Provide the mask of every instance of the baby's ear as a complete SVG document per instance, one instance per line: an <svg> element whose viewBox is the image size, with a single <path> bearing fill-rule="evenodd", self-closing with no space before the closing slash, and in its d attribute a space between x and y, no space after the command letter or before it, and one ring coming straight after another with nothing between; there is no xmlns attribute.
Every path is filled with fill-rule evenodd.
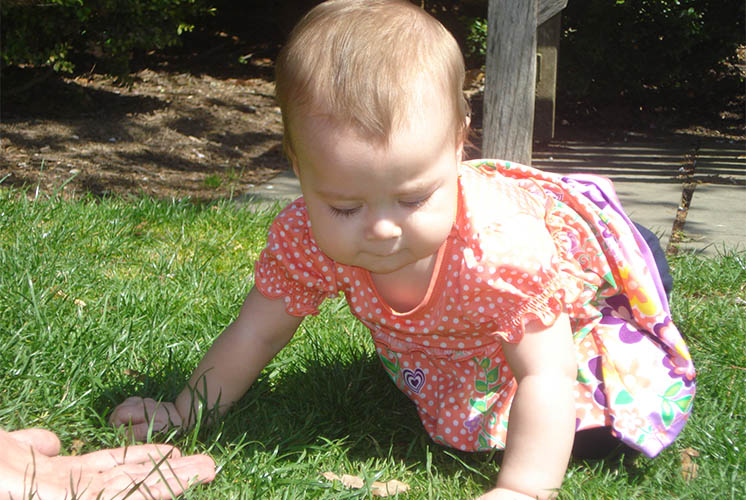
<svg viewBox="0 0 746 500"><path fill-rule="evenodd" d="M468 139L470 131L471 115L467 115L464 120L464 123L462 135L462 144L468 141Z"/></svg>
<svg viewBox="0 0 746 500"><path fill-rule="evenodd" d="M464 121L464 127L460 137L459 142L457 146L457 156L459 161L462 161L464 157L464 146L468 143L471 147L471 143L469 141L469 134L471 118L468 114Z"/></svg>
<svg viewBox="0 0 746 500"><path fill-rule="evenodd" d="M298 164L297 157L287 136L283 136L283 148L284 152L288 159L294 172L295 176L299 178Z"/></svg>

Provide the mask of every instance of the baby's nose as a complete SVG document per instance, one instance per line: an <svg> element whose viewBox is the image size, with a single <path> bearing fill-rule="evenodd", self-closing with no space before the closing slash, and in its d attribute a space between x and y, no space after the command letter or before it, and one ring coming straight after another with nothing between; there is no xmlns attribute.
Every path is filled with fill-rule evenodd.
<svg viewBox="0 0 746 500"><path fill-rule="evenodd" d="M401 227L392 219L384 217L377 217L369 224L368 237L370 239L390 239L399 237L402 233Z"/></svg>

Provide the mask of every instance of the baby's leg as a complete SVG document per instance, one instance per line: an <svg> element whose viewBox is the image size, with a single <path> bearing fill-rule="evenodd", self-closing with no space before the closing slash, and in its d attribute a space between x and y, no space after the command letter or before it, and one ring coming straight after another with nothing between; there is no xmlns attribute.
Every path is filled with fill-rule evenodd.
<svg viewBox="0 0 746 500"><path fill-rule="evenodd" d="M623 455L627 457L633 457L639 455L640 452L626 445L612 435L610 427L597 427L576 432L572 450L572 456L576 459L596 460L607 459L616 459Z"/></svg>
<svg viewBox="0 0 746 500"><path fill-rule="evenodd" d="M663 250L661 246L659 238L651 231L637 222L633 222L635 226L647 244L651 252L656 264L666 296L669 298L673 287L673 279Z"/></svg>

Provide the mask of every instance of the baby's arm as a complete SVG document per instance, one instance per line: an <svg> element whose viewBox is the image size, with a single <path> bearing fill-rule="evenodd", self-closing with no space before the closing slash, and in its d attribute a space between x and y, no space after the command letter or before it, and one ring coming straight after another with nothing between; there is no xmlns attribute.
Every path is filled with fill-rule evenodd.
<svg viewBox="0 0 746 500"><path fill-rule="evenodd" d="M525 325L526 333L518 344L503 343L503 349L507 360L516 378L518 386L510 411L506 447L496 489L484 495L482 499L517 498L552 498L560 487L567 467L574 438L575 417L574 385L577 372L575 348L568 316L564 313L549 328L537 321L532 321Z"/></svg>
<svg viewBox="0 0 746 500"><path fill-rule="evenodd" d="M222 414L245 393L267 363L286 345L302 321L301 317L292 316L286 312L283 300L273 300L265 297L254 287L248 295L236 320L218 337L199 364L185 387L173 403L167 402L157 403L151 399L129 398L115 409L110 419L113 426L132 425L132 435L139 440L145 439L151 419L154 430L161 431L173 426L191 427L195 422L200 402L206 403L203 409L204 414L219 405L217 409Z"/></svg>

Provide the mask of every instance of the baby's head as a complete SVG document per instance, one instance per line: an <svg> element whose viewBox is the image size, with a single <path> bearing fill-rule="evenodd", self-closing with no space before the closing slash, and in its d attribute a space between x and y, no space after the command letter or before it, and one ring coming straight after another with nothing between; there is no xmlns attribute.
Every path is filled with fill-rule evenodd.
<svg viewBox="0 0 746 500"><path fill-rule="evenodd" d="M436 255L450 233L457 211L458 189L458 167L468 123L468 108L463 95L464 63L457 43L441 24L417 6L403 0L330 0L315 7L298 23L276 63L276 94L282 110L285 131L284 145L300 183L315 242L323 253L338 263L364 268L374 274L401 277L405 283L429 282L423 271L434 265Z"/></svg>
<svg viewBox="0 0 746 500"><path fill-rule="evenodd" d="M387 144L397 128L404 126L425 106L432 106L433 90L439 98L436 104L444 119L450 121L456 143L464 141L468 128L468 105L463 95L464 64L462 55L455 39L439 22L420 8L405 0L330 0L315 7L296 26L276 62L276 93L282 112L285 134L285 151L292 151L294 120L310 115L321 116L342 127L350 127L371 143Z"/></svg>

